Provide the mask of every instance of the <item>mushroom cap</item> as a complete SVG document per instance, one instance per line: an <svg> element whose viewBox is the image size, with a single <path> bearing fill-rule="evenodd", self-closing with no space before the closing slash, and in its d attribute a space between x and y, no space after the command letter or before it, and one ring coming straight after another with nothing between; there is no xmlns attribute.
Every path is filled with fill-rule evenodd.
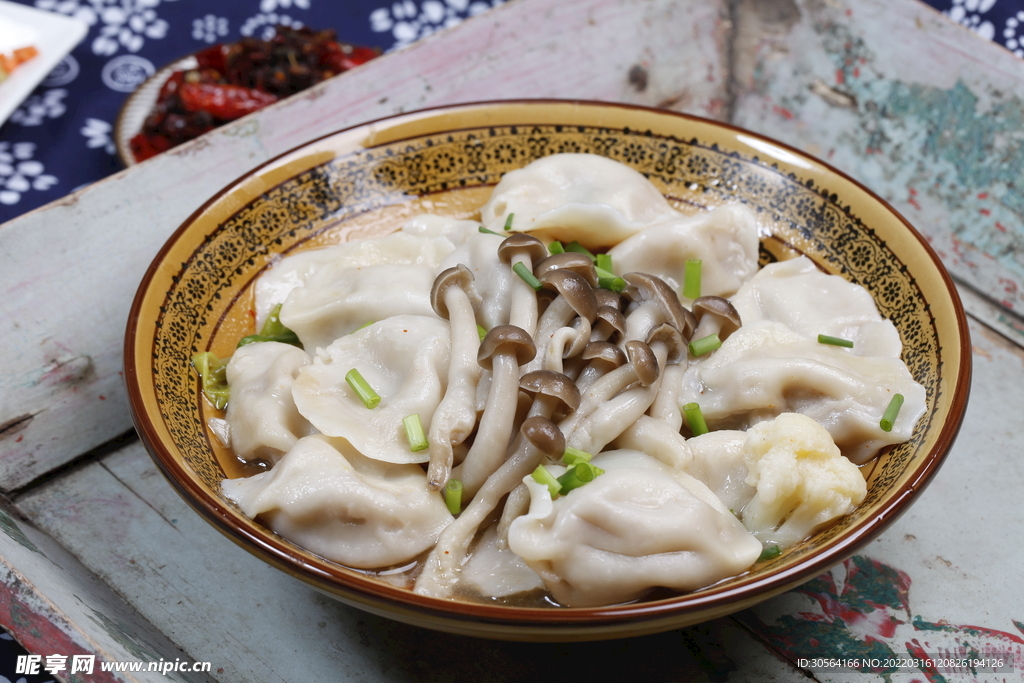
<svg viewBox="0 0 1024 683"><path fill-rule="evenodd" d="M661 342L666 344L668 348L667 364L676 364L687 357L688 348L679 330L667 323L662 323L650 331L646 341L649 346L657 342Z"/></svg>
<svg viewBox="0 0 1024 683"><path fill-rule="evenodd" d="M555 423L549 419L541 416L527 418L523 423L520 430L523 435L533 446L546 455L553 458L561 458L566 448L566 443L564 435Z"/></svg>
<svg viewBox="0 0 1024 683"><path fill-rule="evenodd" d="M661 278L645 273L634 272L623 275L624 280L639 291L640 296L646 301L657 301L666 315L670 324L677 328L685 338L689 338L696 326L696 320L691 312L684 308L680 302L677 293L666 283Z"/></svg>
<svg viewBox="0 0 1024 683"><path fill-rule="evenodd" d="M610 306L599 306L594 326L596 327L600 321L604 321L620 334L625 335L627 327L625 318L619 310Z"/></svg>
<svg viewBox="0 0 1024 683"><path fill-rule="evenodd" d="M475 278L470 269L461 263L442 272L435 278L430 295L431 305L438 316L447 320L451 318L445 300L445 296L448 288L454 286L461 288L467 294L474 309L478 307L480 302L479 297L472 288L472 283Z"/></svg>
<svg viewBox="0 0 1024 683"><path fill-rule="evenodd" d="M626 353L642 386L647 387L654 383L660 375L660 370L656 356L647 343L636 340L626 342Z"/></svg>
<svg viewBox="0 0 1024 683"><path fill-rule="evenodd" d="M593 341L588 343L583 352L581 357L585 360L589 361L598 360L609 365L613 368L621 366L627 362L627 358L625 352L616 345L605 341Z"/></svg>
<svg viewBox="0 0 1024 683"><path fill-rule="evenodd" d="M596 319L598 308L593 288L583 277L570 270L558 269L546 272L539 278L544 288L556 290L580 317L584 318L591 322Z"/></svg>
<svg viewBox="0 0 1024 683"><path fill-rule="evenodd" d="M492 369L493 365L492 360L494 354L501 352L514 352L519 366L532 361L536 354L536 347L533 339L526 331L519 327L511 325L499 325L491 329L481 342L478 352L478 363L486 369Z"/></svg>
<svg viewBox="0 0 1024 683"><path fill-rule="evenodd" d="M559 399L569 410L577 410L581 399L579 390L574 381L562 373L548 370L536 370L523 375L520 380L520 389L529 393L534 396L543 395Z"/></svg>
<svg viewBox="0 0 1024 683"><path fill-rule="evenodd" d="M595 295L599 307L607 306L616 310L621 310L621 302L622 304L621 294L612 290L600 288L595 290Z"/></svg>
<svg viewBox="0 0 1024 683"><path fill-rule="evenodd" d="M718 336L723 340L742 325L739 313L728 299L716 296L702 296L692 301L691 310L698 323L705 315L710 314L718 316L722 322L722 326Z"/></svg>
<svg viewBox="0 0 1024 683"><path fill-rule="evenodd" d="M574 252L566 252L550 255L535 265L534 274L539 279L543 279L544 274L554 270L568 270L581 275L593 288L599 286L593 261L586 255Z"/></svg>
<svg viewBox="0 0 1024 683"><path fill-rule="evenodd" d="M524 233L513 233L499 245L497 252L502 263L509 264L513 262L515 255L520 254L529 254L531 265L540 261L547 256L547 250L543 243L534 236Z"/></svg>

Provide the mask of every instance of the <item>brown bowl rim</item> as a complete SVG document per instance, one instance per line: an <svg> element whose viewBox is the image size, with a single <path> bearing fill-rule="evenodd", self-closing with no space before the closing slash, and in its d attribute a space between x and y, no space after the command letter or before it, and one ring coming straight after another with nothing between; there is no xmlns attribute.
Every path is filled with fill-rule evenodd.
<svg viewBox="0 0 1024 683"><path fill-rule="evenodd" d="M965 416L972 372L970 337L966 317L953 280L927 240L901 214L874 192L841 170L790 145L735 125L694 115L631 104L593 100L542 98L538 99L490 100L437 106L373 119L329 133L273 157L225 186L193 212L166 241L147 270L131 306L124 345L125 375L130 413L140 437L158 467L186 502L223 534L273 566L334 595L356 601L365 608L377 607L385 612L394 607L455 623L487 623L523 629L547 627L548 631L584 627L625 627L707 611L717 607L721 615L738 609L797 586L847 558L874 539L904 513L914 497L928 485L949 453ZM525 608L432 598L355 574L338 564L338 572L327 571L331 563L324 559L325 569L310 564L285 540L256 534L232 524L232 516L220 500L208 494L170 454L157 437L151 418L145 414L134 354L138 339L135 324L149 286L168 251L199 215L246 179L280 159L326 139L367 126L390 121L412 120L436 113L502 107L512 105L568 105L639 110L696 122L754 138L786 151L852 184L902 223L927 254L945 286L955 313L961 352L948 417L929 453L910 479L880 507L877 514L851 527L842 538L809 559L755 579L731 578L732 585L652 601L593 608Z"/></svg>

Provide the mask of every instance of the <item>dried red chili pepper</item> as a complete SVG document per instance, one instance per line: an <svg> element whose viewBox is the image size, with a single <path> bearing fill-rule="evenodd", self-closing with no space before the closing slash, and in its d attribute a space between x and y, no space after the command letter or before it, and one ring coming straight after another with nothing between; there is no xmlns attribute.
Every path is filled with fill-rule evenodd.
<svg viewBox="0 0 1024 683"><path fill-rule="evenodd" d="M262 108L279 100L275 95L257 90L235 85L212 83L191 83L186 81L180 87L178 93L184 108L190 112L204 111L221 120L233 120Z"/></svg>

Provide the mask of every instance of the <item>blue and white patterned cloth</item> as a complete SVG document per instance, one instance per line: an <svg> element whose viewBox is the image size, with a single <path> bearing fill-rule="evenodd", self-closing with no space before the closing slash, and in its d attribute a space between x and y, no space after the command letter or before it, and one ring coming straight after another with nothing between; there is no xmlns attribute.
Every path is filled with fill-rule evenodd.
<svg viewBox="0 0 1024 683"><path fill-rule="evenodd" d="M214 3L197 0L14 0L22 4L79 18L91 27L85 39L28 98L0 130L0 222L4 222L121 169L112 137L114 121L126 96L160 67L210 44L250 36L265 37L275 24L337 29L339 40L393 50L501 4L504 0L248 0ZM926 0L954 20L1024 57L1024 0Z"/></svg>

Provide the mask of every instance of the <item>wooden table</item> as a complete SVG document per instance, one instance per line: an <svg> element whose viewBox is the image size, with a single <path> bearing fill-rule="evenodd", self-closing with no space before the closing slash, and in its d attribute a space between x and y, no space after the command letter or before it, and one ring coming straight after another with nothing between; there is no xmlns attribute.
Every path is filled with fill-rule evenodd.
<svg viewBox="0 0 1024 683"><path fill-rule="evenodd" d="M94 654L107 661L210 661L209 674L62 674L68 680L333 681L561 678L586 674L645 675L654 680L804 680L798 659L814 654L860 656L943 654L961 646L1015 655L1013 673L978 674L976 680L1020 680L1024 664L1024 521L1019 492L1024 480L1024 350L1024 257L1024 203L1019 186L1024 160L1024 64L913 0L520 0L324 84L0 227L0 492L0 621L35 654ZM131 431L121 378L121 338L130 301L149 261L176 226L217 189L265 159L329 131L392 113L454 102L516 97L565 97L641 103L727 120L817 154L871 186L925 233L957 280L971 319L975 365L972 397L960 438L932 485L900 520L858 555L804 586L731 617L664 634L607 643L542 645L492 642L428 632L365 614L331 600L246 554L194 514L163 479ZM972 676L918 672L891 675L893 681L973 680ZM873 680L873 675L817 669L821 681Z"/></svg>

